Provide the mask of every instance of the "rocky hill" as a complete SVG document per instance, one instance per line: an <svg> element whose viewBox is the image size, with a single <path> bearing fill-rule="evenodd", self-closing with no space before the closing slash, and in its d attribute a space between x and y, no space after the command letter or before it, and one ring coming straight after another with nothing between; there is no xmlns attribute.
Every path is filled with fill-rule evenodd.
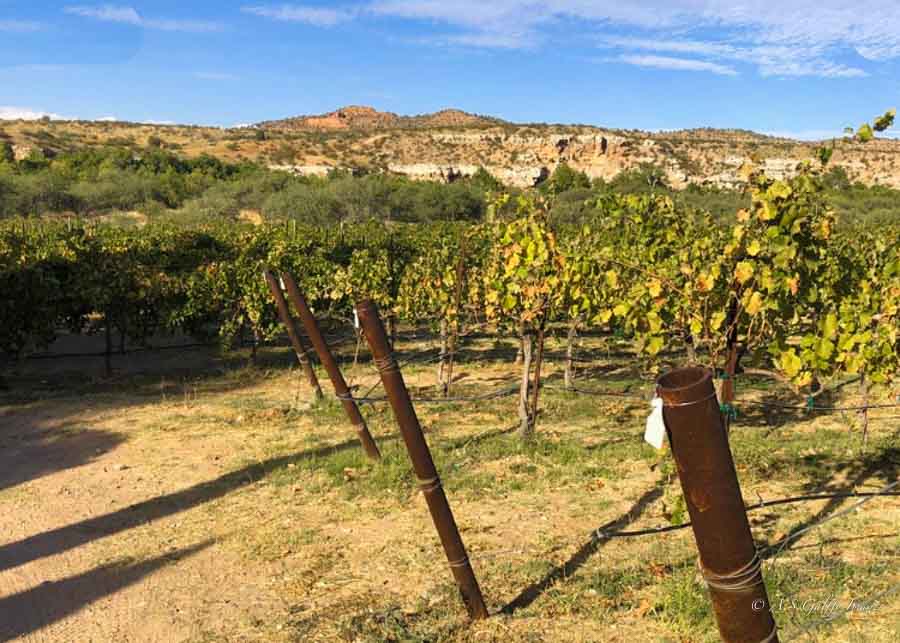
<svg viewBox="0 0 900 643"><path fill-rule="evenodd" d="M496 124L504 124L501 120L472 114L459 110L447 109L434 113L415 116L401 116L391 112L381 112L370 106L348 106L326 114L311 116L301 116L259 123L256 127L284 131L311 130L351 130L361 131L403 129L418 129L448 127L490 126Z"/></svg>
<svg viewBox="0 0 900 643"><path fill-rule="evenodd" d="M802 160L813 158L816 144L734 130L700 129L653 133L578 125L516 124L454 110L408 117L363 106L349 106L324 115L296 117L232 129L188 126L165 126L112 122L0 122L0 142L12 143L16 156L24 156L37 147L48 154L85 145L117 144L136 147L151 144L190 155L209 154L230 160L254 160L293 173L322 175L335 168L393 172L414 178L448 181L474 173L482 166L507 184L523 187L534 186L563 162L595 178L611 179L621 172L648 163L664 168L671 184L679 188L693 183L730 187L741 185L740 166L751 160L763 165L772 176L790 176ZM900 141L879 140L865 146L843 144L834 155L833 164L844 167L851 179L900 188Z"/></svg>
<svg viewBox="0 0 900 643"><path fill-rule="evenodd" d="M257 124L258 129L324 141L316 151L300 148L297 162L279 164L278 168L303 173L323 174L333 167L365 165L416 178L448 181L474 173L482 166L503 181L522 188L536 184L564 162L594 178L609 179L623 171L648 163L664 168L672 185L682 187L692 183L732 187L741 185L740 166L751 160L761 164L771 176L789 177L802 160L813 158L817 144L767 136L743 130L699 129L652 133L630 130L614 130L588 126L522 125L454 110L409 117L380 112L370 107L352 106L319 116L305 116ZM835 154L834 163L845 168L852 179L900 188L900 141L884 140L865 146L845 145Z"/></svg>

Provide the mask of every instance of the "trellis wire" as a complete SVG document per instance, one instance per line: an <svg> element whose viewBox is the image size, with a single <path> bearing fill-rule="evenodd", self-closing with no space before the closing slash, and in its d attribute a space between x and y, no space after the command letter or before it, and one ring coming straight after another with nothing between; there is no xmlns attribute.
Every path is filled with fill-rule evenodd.
<svg viewBox="0 0 900 643"><path fill-rule="evenodd" d="M804 495L759 502L745 507L748 512L779 505L830 499L853 498L864 498L865 503L876 497L900 497L900 492L891 491L900 481L875 492L858 492ZM607 532L599 530L594 532L597 538L603 539L626 538L658 534L682 530L691 527L691 522L679 523L681 524L654 527L638 530ZM857 504L840 513L842 515L858 507L861 503ZM812 526L801 532L795 532L796 536L812 528ZM834 514L827 519L836 518L838 514Z"/></svg>

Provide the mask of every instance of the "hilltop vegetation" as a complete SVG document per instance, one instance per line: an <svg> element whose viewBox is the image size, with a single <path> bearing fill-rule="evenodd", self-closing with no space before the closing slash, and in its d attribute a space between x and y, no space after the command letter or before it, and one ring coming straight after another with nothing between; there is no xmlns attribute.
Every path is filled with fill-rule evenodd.
<svg viewBox="0 0 900 643"><path fill-rule="evenodd" d="M0 148L0 217L65 214L91 217L135 213L138 221L163 220L187 225L239 220L243 215L257 222L293 221L315 225L374 220L410 222L441 221L480 221L485 213L488 193L519 190L506 186L482 167L473 175L450 182L414 181L405 176L382 172L333 170L324 176L298 176L248 161L233 162L206 154L193 157L156 145L142 146L109 145L46 153L36 148L17 161L8 142ZM603 194L664 194L691 208L708 211L726 221L750 202L744 190L695 185L675 190L662 167L647 163L621 173L611 180L592 179L563 162L535 190L551 200L551 219L560 223L577 223L587 216L590 201ZM851 180L843 168L834 166L823 178L829 200L841 216L842 223L892 223L900 218L900 191L884 186L868 186Z"/></svg>
<svg viewBox="0 0 900 643"><path fill-rule="evenodd" d="M477 220L483 215L485 190L500 187L486 174L451 184L412 181L401 177L382 175L355 176L347 172L334 172L326 177L297 177L249 163L230 164L207 155L188 160L157 148L130 149L118 147L106 147L61 154L51 159L38 152L16 162L7 154L0 162L0 217L31 216L64 213L88 216L135 210L150 218L166 217L182 224L236 220L244 210L257 211L270 221L292 220L314 224L375 219L388 221Z"/></svg>
<svg viewBox="0 0 900 643"><path fill-rule="evenodd" d="M277 167L297 174L323 176L334 170L395 173L410 178L446 182L475 173L481 166L505 183L520 188L533 187L564 163L595 180L611 181L619 175L650 163L662 170L668 183L678 189L694 186L736 189L745 185L738 168L749 161L762 165L771 177L782 179L794 176L798 162L814 157L817 144L735 130L700 129L655 133L578 125L518 124L450 109L432 114L404 116L354 105L323 115L295 117L230 128L114 122L56 121L6 121L0 124L0 144L8 144L18 160L38 150L47 157L110 145L136 151L149 146L193 158L206 154L230 163L253 162L266 167ZM831 165L843 168L851 182L900 188L900 142L882 139L863 146L854 142L836 151Z"/></svg>

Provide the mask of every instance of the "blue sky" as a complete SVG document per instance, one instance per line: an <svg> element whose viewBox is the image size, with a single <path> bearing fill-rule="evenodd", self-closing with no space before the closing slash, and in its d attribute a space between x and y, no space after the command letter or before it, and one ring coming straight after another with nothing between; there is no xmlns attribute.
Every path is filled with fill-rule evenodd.
<svg viewBox="0 0 900 643"><path fill-rule="evenodd" d="M736 3L707 0L455 0L369 0L283 4L257 0L91 4L0 0L0 117L49 114L80 118L232 125L300 114L325 112L347 104L365 104L409 115L453 107L521 122L559 122L654 130L702 126L735 127L810 137L833 135L900 103L900 4L893 0L744 0Z"/></svg>

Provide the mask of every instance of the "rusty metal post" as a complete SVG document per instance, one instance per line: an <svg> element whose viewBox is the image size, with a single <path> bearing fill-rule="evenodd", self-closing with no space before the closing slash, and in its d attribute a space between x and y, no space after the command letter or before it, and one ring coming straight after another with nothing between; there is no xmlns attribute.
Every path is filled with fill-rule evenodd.
<svg viewBox="0 0 900 643"><path fill-rule="evenodd" d="M385 390L412 462L419 486L423 493L455 579L470 617L474 619L486 618L488 614L482 595L426 441L412 404L399 367L391 351L383 323L374 302L367 300L357 304L357 311Z"/></svg>
<svg viewBox="0 0 900 643"><path fill-rule="evenodd" d="M263 274L273 296L282 322L286 329L293 348L303 371L314 393L316 399L321 399L323 395L321 388L308 356L306 348L303 343L295 321L291 316L278 280L270 270L264 270Z"/></svg>
<svg viewBox="0 0 900 643"><path fill-rule="evenodd" d="M331 381L336 395L341 401L346 414L351 424L357 432L364 450L371 459L380 459L381 455L375 442L356 403L352 399L350 391L334 357L304 297L300 291L294 278L288 273L283 273L282 277L287 294L297 313L308 337Z"/></svg>
<svg viewBox="0 0 900 643"><path fill-rule="evenodd" d="M713 383L712 371L700 368L683 368L667 373L657 381L657 392L663 401L663 416L699 552L698 566L707 583L722 640L728 643L778 643L777 629L762 577L761 564L750 529L734 464Z"/></svg>

